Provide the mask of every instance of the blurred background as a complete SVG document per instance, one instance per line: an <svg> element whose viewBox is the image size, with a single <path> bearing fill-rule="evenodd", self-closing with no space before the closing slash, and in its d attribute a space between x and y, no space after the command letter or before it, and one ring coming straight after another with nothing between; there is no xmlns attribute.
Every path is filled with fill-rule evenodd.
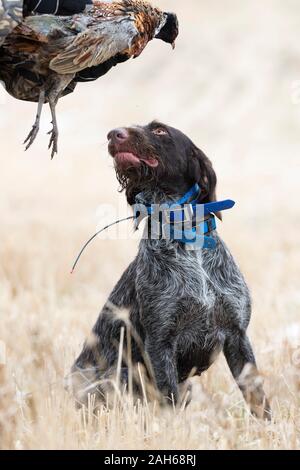
<svg viewBox="0 0 300 470"><path fill-rule="evenodd" d="M200 0L164 0L155 2L164 10L177 12L180 23L180 33L175 51L160 41L152 41L138 59L120 65L95 83L79 84L74 93L59 101L58 116L60 130L59 153L52 162L47 150L50 113L44 108L41 131L34 145L25 154L22 143L34 120L37 105L14 100L0 90L0 340L5 341L7 352L6 377L19 390L34 393L38 381L47 384L53 375L62 376L68 369L95 320L103 303L124 269L136 254L137 240L97 240L85 253L76 272L70 276L70 267L82 244L97 228L102 204L110 204L116 208L123 204L125 217L127 212L123 194L119 194L111 159L108 155L106 135L110 129L124 125L147 123L156 118L182 130L210 157L218 176L218 198L234 198L236 205L219 224L219 231L241 266L252 292L254 306L250 332L260 367L265 375L267 391L288 413L300 406L295 389L299 384L289 373L300 365L295 358L300 342L299 240L300 232L299 184L300 118L300 52L299 29L300 5L298 0ZM233 387L227 368L224 373L221 361L218 378L209 371L205 382L210 392L222 389L224 393ZM289 421L295 446L300 436ZM279 446L289 446L290 440L284 441L280 430ZM46 438L43 446L50 445Z"/></svg>

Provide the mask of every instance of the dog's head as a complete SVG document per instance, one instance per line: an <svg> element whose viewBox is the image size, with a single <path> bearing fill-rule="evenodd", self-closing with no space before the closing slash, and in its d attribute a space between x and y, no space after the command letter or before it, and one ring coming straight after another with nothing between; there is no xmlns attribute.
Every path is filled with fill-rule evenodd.
<svg viewBox="0 0 300 470"><path fill-rule="evenodd" d="M145 126L137 126L115 129L108 133L109 146L109 152L113 158L117 177L122 187L126 192L127 200L130 205L134 204L136 195L142 191L160 191L169 196L184 194L193 184L198 183L201 189L199 203L211 202L216 200L216 187L217 179L210 160L206 156L188 137L178 130L159 122L155 121Z"/></svg>

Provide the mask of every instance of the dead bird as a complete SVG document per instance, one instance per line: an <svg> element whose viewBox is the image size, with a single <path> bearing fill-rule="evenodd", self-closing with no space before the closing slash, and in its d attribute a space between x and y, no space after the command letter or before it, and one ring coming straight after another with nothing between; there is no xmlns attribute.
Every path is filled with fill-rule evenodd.
<svg viewBox="0 0 300 470"><path fill-rule="evenodd" d="M33 127L25 140L26 150L32 145L39 131L41 114L44 103L49 103L52 117L52 127L49 145L52 159L58 150L58 128L56 114L56 106L59 98L72 91L76 85L76 75L90 68L104 66L98 72L98 76L104 75L113 66L140 55L150 40L157 38L174 46L178 33L178 21L175 13L166 13L143 0L123 0L108 2L100 2L92 6L87 6L83 13L66 17L50 15L41 15L29 16L6 37L0 53L0 80L4 81L7 91L17 99L38 102L38 109Z"/></svg>

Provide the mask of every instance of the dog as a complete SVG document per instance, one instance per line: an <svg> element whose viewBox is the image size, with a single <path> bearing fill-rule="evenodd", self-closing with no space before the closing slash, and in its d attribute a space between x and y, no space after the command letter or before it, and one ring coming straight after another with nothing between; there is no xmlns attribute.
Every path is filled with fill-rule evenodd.
<svg viewBox="0 0 300 470"><path fill-rule="evenodd" d="M187 243L173 237L146 236L141 240L137 256L126 270L110 295L99 316L91 335L73 366L71 377L78 401L82 403L89 393L105 395L105 385L116 372L123 329L123 354L119 368L120 382L128 385L129 368L127 359L128 349L129 324L132 332L131 353L132 366L142 365L164 399L169 403L180 403L180 389L192 375L201 375L214 361L222 350L232 374L250 407L252 413L259 417L270 418L270 406L264 392L249 339L246 332L251 317L251 298L245 280L225 243L221 240L213 224L200 239L212 242L213 246L187 250ZM211 162L205 154L182 132L162 123L155 121L148 125L114 129L108 135L108 150L114 162L116 175L131 207L142 202L146 206L179 201L196 185L196 200L198 207L211 207L215 214L210 213L201 223L221 215L215 202L217 178ZM121 312L128 311L128 319L116 313L116 309ZM148 235L151 222L145 227Z"/></svg>

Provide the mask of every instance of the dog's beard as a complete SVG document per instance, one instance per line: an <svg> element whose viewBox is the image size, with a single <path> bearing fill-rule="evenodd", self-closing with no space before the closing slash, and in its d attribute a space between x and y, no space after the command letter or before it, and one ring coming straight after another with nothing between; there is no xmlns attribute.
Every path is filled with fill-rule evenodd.
<svg viewBox="0 0 300 470"><path fill-rule="evenodd" d="M137 194L141 192L149 190L149 189L154 191L157 186L158 180L158 174L157 169L152 168L141 161L141 165L137 168L138 167L130 167L126 169L122 168L115 167L116 175L117 179L120 184L120 191L126 191L127 198L130 205L134 204L134 199Z"/></svg>

